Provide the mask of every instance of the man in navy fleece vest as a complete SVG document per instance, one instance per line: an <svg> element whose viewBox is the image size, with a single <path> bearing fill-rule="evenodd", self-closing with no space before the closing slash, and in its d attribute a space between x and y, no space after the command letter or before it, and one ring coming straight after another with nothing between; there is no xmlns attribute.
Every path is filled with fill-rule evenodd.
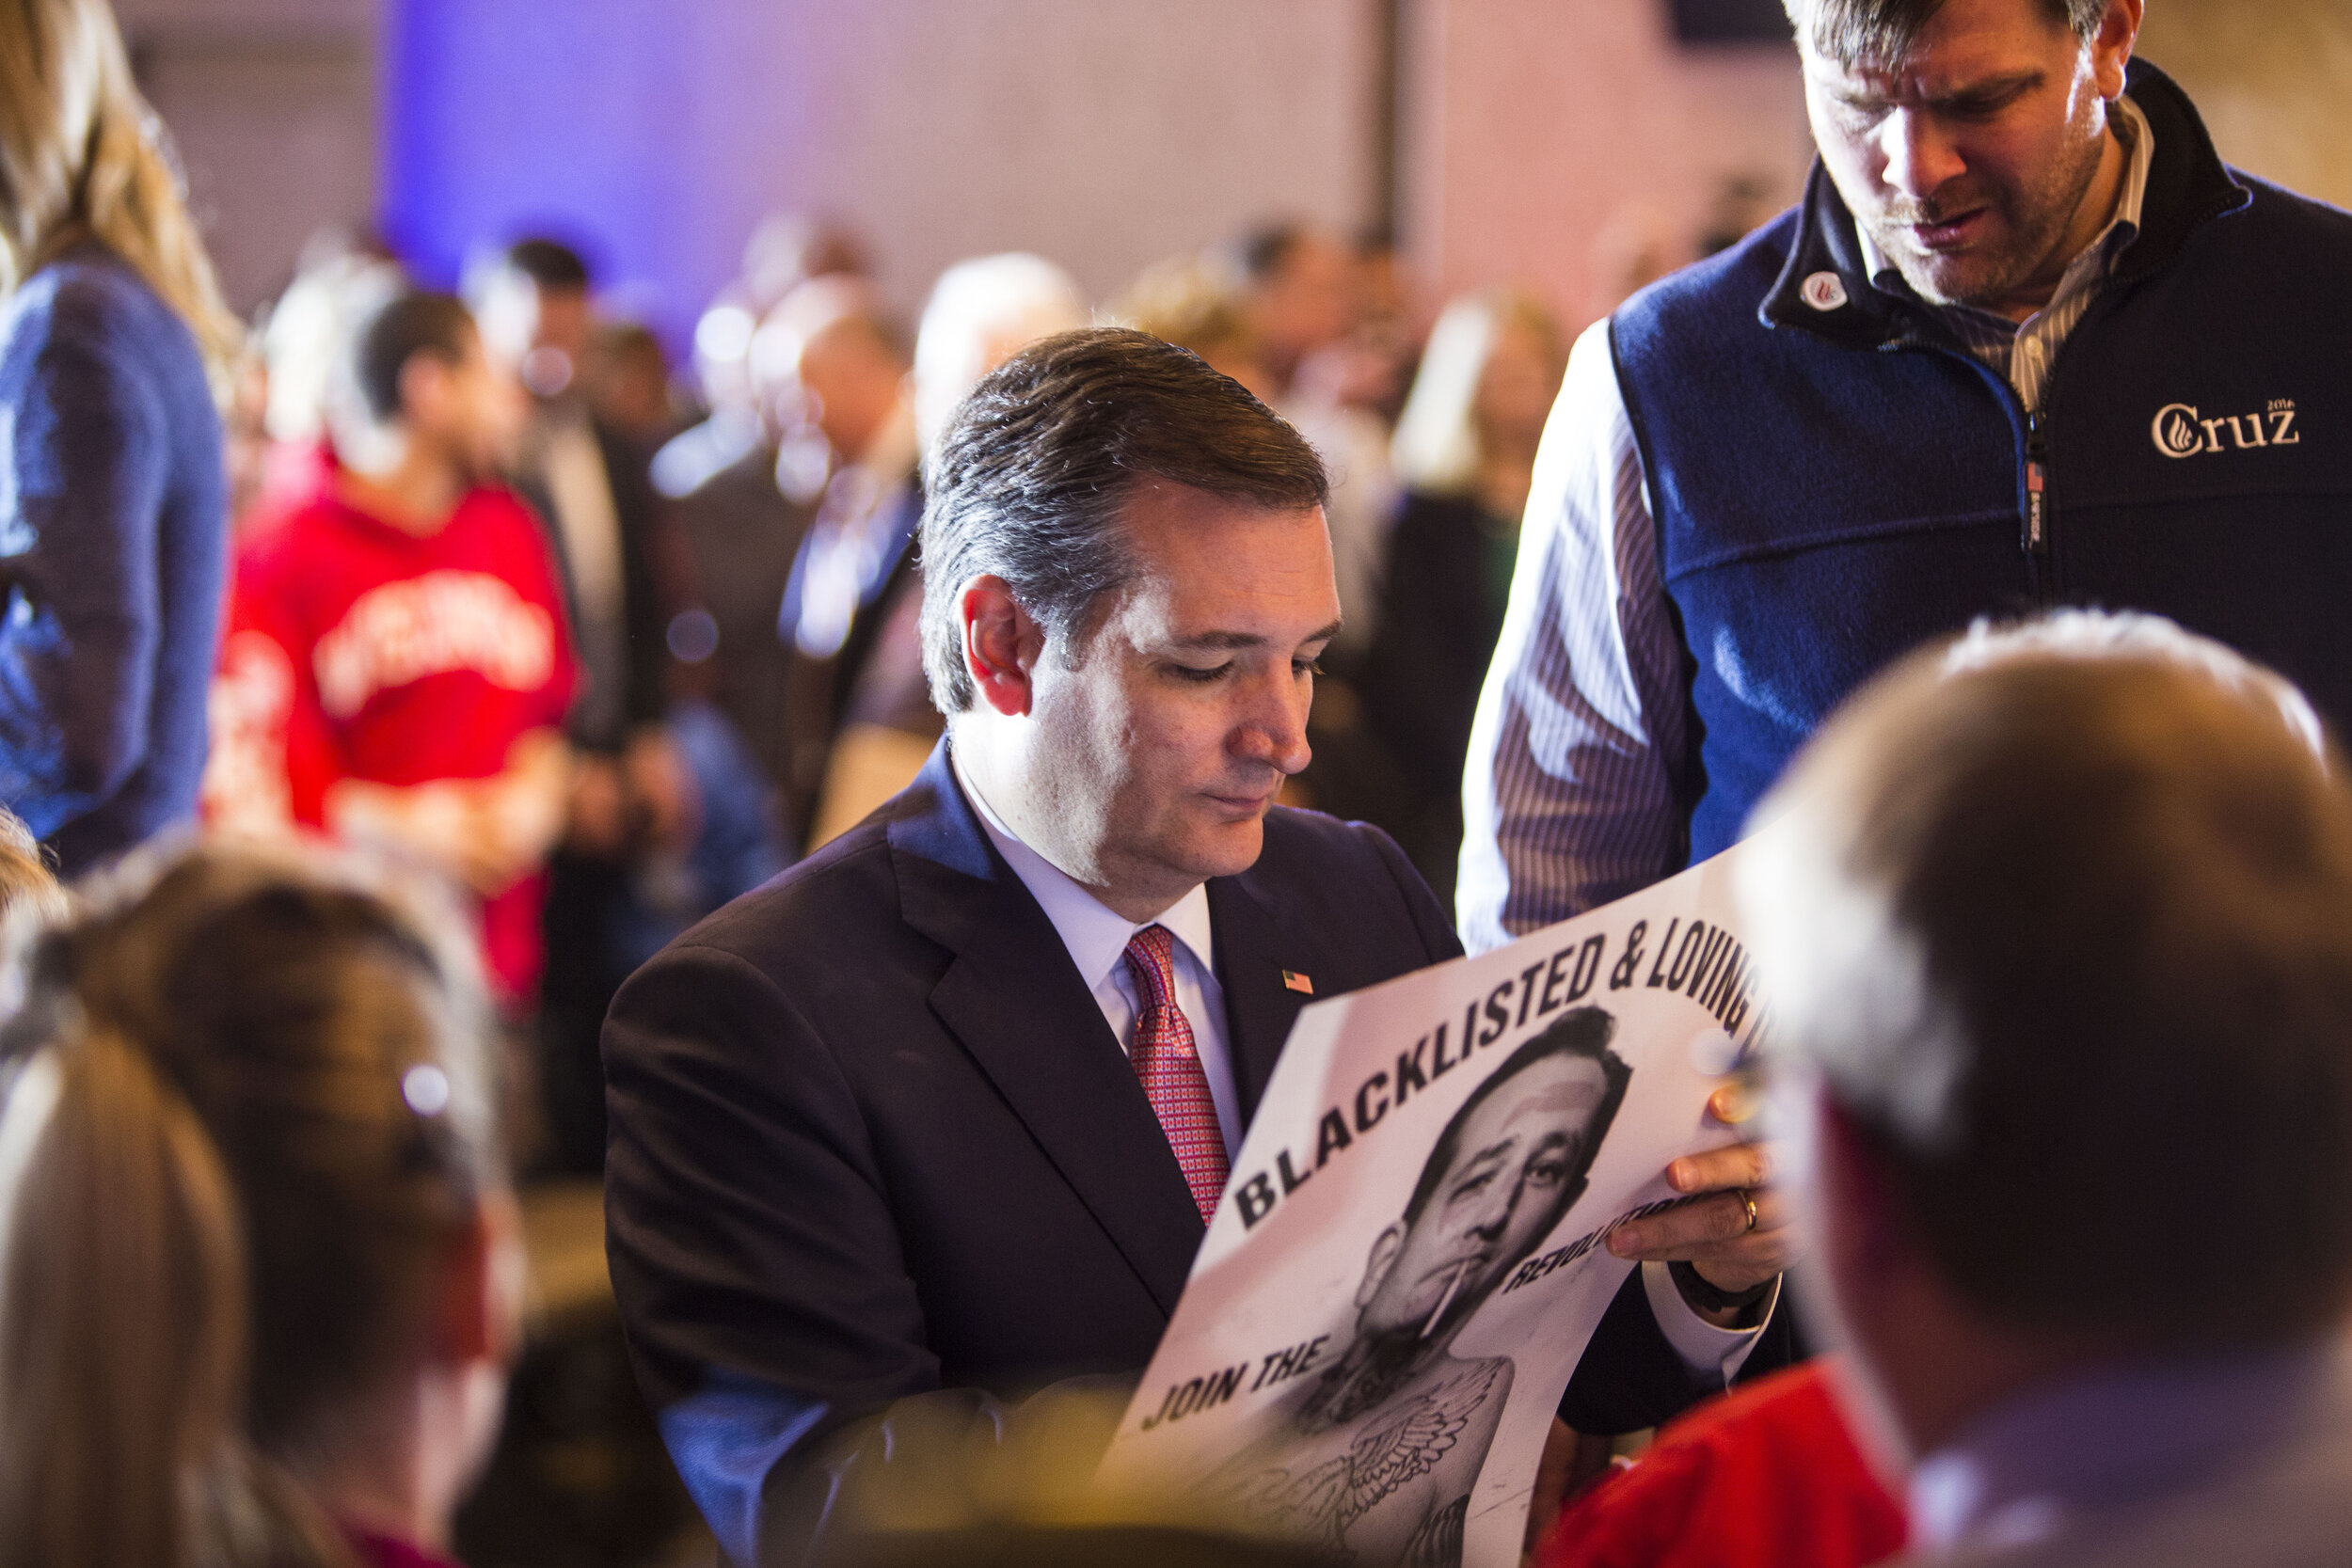
<svg viewBox="0 0 2352 1568"><path fill-rule="evenodd" d="M2352 723L2352 217L2225 167L2185 94L2132 54L2144 0L1790 0L1820 158L1802 203L1733 249L1642 293L1579 344L1540 461L1508 626L1483 700L1466 789L1469 830L1459 895L1462 934L1473 950L1620 895L1726 847L1798 747L1844 695L1915 644L1971 624L2067 603L2154 610L2284 671L2338 728Z"/></svg>

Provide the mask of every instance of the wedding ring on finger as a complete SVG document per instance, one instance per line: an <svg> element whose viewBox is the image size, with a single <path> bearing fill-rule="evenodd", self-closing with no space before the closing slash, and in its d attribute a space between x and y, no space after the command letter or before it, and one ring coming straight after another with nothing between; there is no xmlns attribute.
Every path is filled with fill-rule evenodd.
<svg viewBox="0 0 2352 1568"><path fill-rule="evenodd" d="M1758 1222L1758 1210L1755 1196L1749 1189L1741 1188L1737 1192L1745 1209L1746 1222L1742 1234L1752 1233L1756 1229Z"/></svg>

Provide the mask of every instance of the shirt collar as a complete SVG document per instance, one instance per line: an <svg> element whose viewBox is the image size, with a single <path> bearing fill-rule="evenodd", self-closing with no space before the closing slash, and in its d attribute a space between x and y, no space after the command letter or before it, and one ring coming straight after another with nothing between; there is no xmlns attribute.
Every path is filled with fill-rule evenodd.
<svg viewBox="0 0 2352 1568"><path fill-rule="evenodd" d="M2144 112L2126 95L2115 100L2110 119L2116 135L2126 144L2127 163L2114 214L2100 235L2069 265L2070 277L2060 283L2062 292L2072 280L2071 274L2089 258L2094 258L2098 273L2104 277L2137 233L2141 224L2153 151L2153 134ZM1898 268L1888 262L1867 229L1856 221L1854 226L1865 268L1873 282L1884 291L1910 294Z"/></svg>
<svg viewBox="0 0 2352 1568"><path fill-rule="evenodd" d="M1090 992L1115 973L1134 934L1152 925L1163 926L1191 954L1203 974L1213 974L1213 931L1205 884L1197 885L1174 905L1151 921L1136 923L1111 910L1013 833L984 799L961 765L951 742L947 756L956 779L994 846L1043 910L1064 943Z"/></svg>

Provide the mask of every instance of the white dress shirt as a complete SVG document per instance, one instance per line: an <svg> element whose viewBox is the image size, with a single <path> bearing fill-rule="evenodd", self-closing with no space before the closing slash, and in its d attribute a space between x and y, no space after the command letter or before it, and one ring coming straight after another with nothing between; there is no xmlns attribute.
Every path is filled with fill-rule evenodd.
<svg viewBox="0 0 2352 1568"><path fill-rule="evenodd" d="M580 732L596 736L618 728L624 714L628 675L624 545L610 477L592 424L579 409L561 406L543 414L536 435L536 465L561 541L561 561L571 589L575 641L588 677L575 701L573 720Z"/></svg>
<svg viewBox="0 0 2352 1568"><path fill-rule="evenodd" d="M948 762L993 845L1046 913L1123 1051L1130 1051L1140 1004L1124 953L1134 935L1154 924L1172 933L1176 1003L1187 1022L1207 1083L1229 1159L1238 1150L1244 1130L1228 1041L1221 985L1214 973L1212 923L1205 885L1199 886L1152 920L1137 924L1112 911L1011 832L961 769L951 744Z"/></svg>
<svg viewBox="0 0 2352 1568"><path fill-rule="evenodd" d="M1606 319L1579 338L1539 450L1504 626L1477 711L1464 780L1465 838L1457 873L1456 911L1461 939L1473 954L1639 891L1680 868L1689 817L1672 782L1688 770L1691 728L1682 669L1685 648L1664 594L1648 479L1616 372ZM2027 408L2038 406L2050 365L2137 230L2153 153L2153 134L2137 105L2120 99L2112 121L2129 158L2112 220L2074 263L2050 305L2020 326L1964 306L1936 310L1974 355L2005 373ZM1882 290L1906 288L1866 243Z"/></svg>

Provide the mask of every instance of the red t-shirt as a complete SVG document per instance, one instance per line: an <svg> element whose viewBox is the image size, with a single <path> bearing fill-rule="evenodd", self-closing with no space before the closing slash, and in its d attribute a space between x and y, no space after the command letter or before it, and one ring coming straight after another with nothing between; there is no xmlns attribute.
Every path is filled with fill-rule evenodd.
<svg viewBox="0 0 2352 1568"><path fill-rule="evenodd" d="M1565 1508L1537 1554L1538 1568L1867 1568L1901 1551L1908 1531L1904 1515L1857 1449L1830 1389L1824 1364L1818 1360L1771 1376L1700 1407L1670 1426L1633 1466L1606 1478Z"/></svg>
<svg viewBox="0 0 2352 1568"><path fill-rule="evenodd" d="M456 1568L450 1560L430 1554L409 1543L355 1528L345 1533L362 1563L369 1568Z"/></svg>
<svg viewBox="0 0 2352 1568"><path fill-rule="evenodd" d="M213 749L205 787L208 818L221 825L323 827L326 793L347 778L398 786L491 777L504 770L519 736L560 724L577 677L552 560L539 525L517 499L501 489L480 488L462 499L440 531L421 537L379 520L326 495L240 547L211 708ZM543 878L535 875L482 904L484 958L493 984L508 998L527 995L540 970Z"/></svg>

